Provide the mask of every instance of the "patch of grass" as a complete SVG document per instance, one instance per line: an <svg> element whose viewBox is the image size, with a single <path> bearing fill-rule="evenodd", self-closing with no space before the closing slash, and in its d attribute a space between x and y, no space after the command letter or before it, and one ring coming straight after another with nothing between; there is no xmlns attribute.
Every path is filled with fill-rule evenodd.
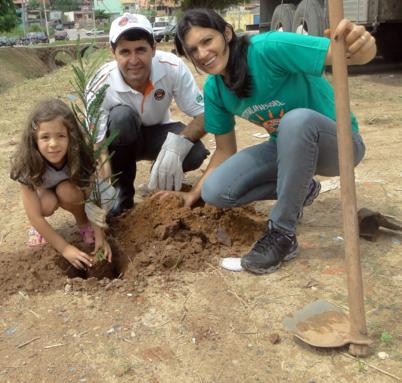
<svg viewBox="0 0 402 383"><path fill-rule="evenodd" d="M381 324L378 320L372 320L374 321L370 321L367 325L368 331L371 333L378 333L380 332Z"/></svg>
<svg viewBox="0 0 402 383"><path fill-rule="evenodd" d="M381 335L380 336L380 341L385 344L389 345L393 343L393 336L387 331L382 331Z"/></svg>
<svg viewBox="0 0 402 383"><path fill-rule="evenodd" d="M366 364L360 359L358 357L357 361L357 365L358 371L360 373L366 373L368 368Z"/></svg>

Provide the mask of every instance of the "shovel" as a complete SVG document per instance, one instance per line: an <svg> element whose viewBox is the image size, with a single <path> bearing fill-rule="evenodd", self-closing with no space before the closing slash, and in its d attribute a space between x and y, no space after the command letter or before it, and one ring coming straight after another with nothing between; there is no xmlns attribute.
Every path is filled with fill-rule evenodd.
<svg viewBox="0 0 402 383"><path fill-rule="evenodd" d="M302 309L291 316L284 317L283 323L287 330L292 331L295 337L312 346L331 348L340 347L351 344L366 346L372 342L365 336L353 336L350 330L351 325L349 316L336 306L324 300L317 300L307 305ZM364 356L360 352L359 356Z"/></svg>
<svg viewBox="0 0 402 383"><path fill-rule="evenodd" d="M284 325L294 332L295 336L308 344L318 347L338 347L350 344L349 353L355 356L366 356L368 352L368 345L371 341L367 338L367 334L363 296L363 288L359 249L359 236L357 215L352 138L351 132L347 68L344 42L342 38L332 42L333 68L333 74L335 97L341 192L342 213L345 244L345 263L347 278L349 315L344 314L335 306L324 301L317 301L307 306L292 317L285 318ZM343 17L343 0L332 0L328 2L329 8L330 27L333 32Z"/></svg>
<svg viewBox="0 0 402 383"><path fill-rule="evenodd" d="M358 212L359 230L360 236L370 241L376 241L379 234L380 226L390 230L395 231L402 231L402 221L395 217L379 213L366 208L361 208Z"/></svg>

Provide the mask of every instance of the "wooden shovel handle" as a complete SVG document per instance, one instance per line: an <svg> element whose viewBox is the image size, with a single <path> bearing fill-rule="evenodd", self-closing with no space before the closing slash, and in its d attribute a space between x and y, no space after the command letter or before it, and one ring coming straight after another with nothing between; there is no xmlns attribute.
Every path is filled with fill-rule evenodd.
<svg viewBox="0 0 402 383"><path fill-rule="evenodd" d="M357 339L367 337L364 303L362 276L360 262L359 239L354 172L354 160L350 116L347 63L345 53L345 43L341 36L335 41L332 37L337 26L343 18L343 0L330 0L328 3L331 34L331 47L333 67L333 79L335 96L339 164L340 172L341 194L343 224L345 243L345 262L347 273L348 297L350 317L350 339ZM369 347L351 343L349 350L350 354L361 356L367 355Z"/></svg>

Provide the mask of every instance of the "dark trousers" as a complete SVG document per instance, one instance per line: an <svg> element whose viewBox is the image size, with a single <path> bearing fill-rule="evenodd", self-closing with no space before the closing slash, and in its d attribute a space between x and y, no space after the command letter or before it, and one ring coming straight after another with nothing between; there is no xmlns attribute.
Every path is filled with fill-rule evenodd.
<svg viewBox="0 0 402 383"><path fill-rule="evenodd" d="M137 111L130 107L125 105L117 105L110 112L108 122L108 135L117 130L117 136L109 147L109 152L114 153L111 158L112 174L121 173L117 176L119 187L128 188L127 193L134 195L134 188L133 184L136 173L136 162L142 160L154 160L156 159L167 136L168 132L179 133L184 129L185 125L179 122L149 126L143 126L141 119ZM183 161L183 172L198 169L209 154L209 152L201 141L197 141Z"/></svg>

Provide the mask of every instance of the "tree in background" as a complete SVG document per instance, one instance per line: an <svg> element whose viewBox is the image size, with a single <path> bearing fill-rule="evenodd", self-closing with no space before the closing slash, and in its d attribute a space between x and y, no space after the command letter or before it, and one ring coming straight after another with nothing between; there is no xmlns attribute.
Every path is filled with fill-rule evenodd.
<svg viewBox="0 0 402 383"><path fill-rule="evenodd" d="M16 26L18 22L18 18L16 14L16 11L12 0L0 0L0 32L5 32L9 31Z"/></svg>
<svg viewBox="0 0 402 383"><path fill-rule="evenodd" d="M95 19L98 20L109 20L109 15L104 11L106 10L95 10Z"/></svg>
<svg viewBox="0 0 402 383"><path fill-rule="evenodd" d="M183 10L185 10L191 8L213 8L217 10L221 10L230 6L240 4L244 4L244 0L183 0L182 2L182 6Z"/></svg>

